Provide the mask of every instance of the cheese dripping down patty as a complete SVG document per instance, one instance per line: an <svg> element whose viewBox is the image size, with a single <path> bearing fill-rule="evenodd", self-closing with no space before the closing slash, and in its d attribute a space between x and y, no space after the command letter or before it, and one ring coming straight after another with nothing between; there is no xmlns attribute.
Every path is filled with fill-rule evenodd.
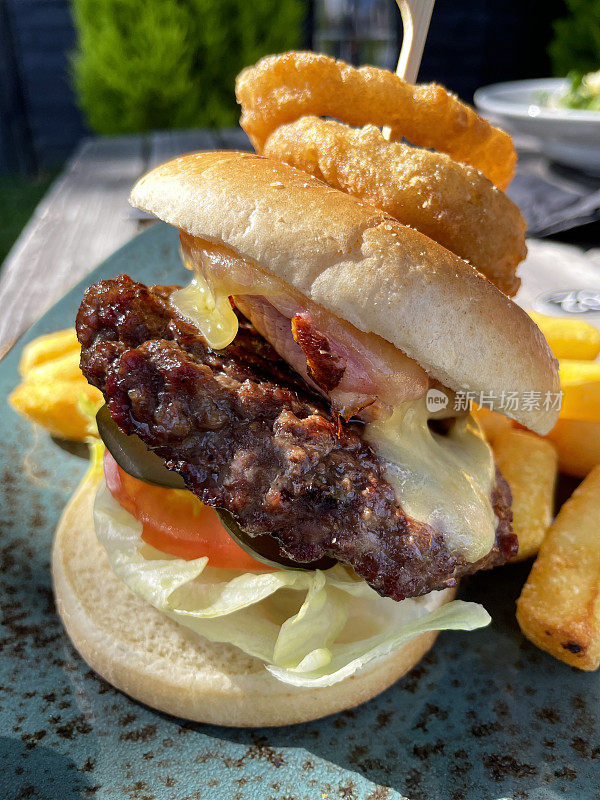
<svg viewBox="0 0 600 800"><path fill-rule="evenodd" d="M497 520L493 510L491 497L495 479L495 465L492 451L485 439L479 425L471 415L454 420L445 434L438 433L429 426L430 415L426 407L426 399L422 399L397 406L390 417L382 421L371 422L365 426L364 438L386 464L387 478L394 488L399 505L408 515L442 533L447 546L451 553L473 563L489 553L494 543Z"/></svg>
<svg viewBox="0 0 600 800"><path fill-rule="evenodd" d="M222 287L215 287L209 283L207 277L182 251L182 258L186 267L195 273L187 287L174 291L170 299L171 305L185 318L191 321L200 331L211 349L219 350L228 346L236 337L238 330L238 320L230 302L229 295Z"/></svg>
<svg viewBox="0 0 600 800"><path fill-rule="evenodd" d="M427 422L436 415L427 412L425 396L396 405L387 417L365 424L364 438L386 465L387 478L395 491L399 505L408 515L441 533L450 552L471 564L488 554L494 544L497 521L493 511L491 496L495 480L495 466L492 452L475 420L470 415L451 421L446 434L437 433ZM230 302L230 296L252 293L268 296L277 290L275 280L264 274L254 274L250 291L246 275L243 284L233 278L225 286L223 280L215 280L212 266L219 265L221 274L232 256L219 246L203 249L194 247L191 253L184 245L182 252L184 264L195 273L188 286L173 293L170 301L179 313L197 326L211 348L221 350L233 341L238 331L238 321ZM234 256L237 268L240 259Z"/></svg>

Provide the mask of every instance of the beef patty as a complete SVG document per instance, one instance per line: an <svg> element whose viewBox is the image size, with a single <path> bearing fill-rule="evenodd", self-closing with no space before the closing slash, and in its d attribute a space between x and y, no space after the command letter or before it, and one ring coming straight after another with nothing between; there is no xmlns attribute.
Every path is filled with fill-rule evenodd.
<svg viewBox="0 0 600 800"><path fill-rule="evenodd" d="M361 423L341 423L321 397L315 395L243 317L234 343L219 352L211 350L196 329L176 313L167 300L174 287L149 287L122 276L89 287L77 315L77 335L82 346L81 367L88 381L102 390L113 418L125 433L137 435L183 477L189 489L208 505L226 508L249 535L269 534L279 541L282 551L297 562L310 562L329 555L350 566L379 593L397 600L454 585L462 575L502 563L517 551L517 542L511 528L510 489L498 472L492 499L498 522L495 545L486 557L471 565L450 554L440 533L406 515L396 501L394 490L385 477L385 466L362 437Z"/></svg>

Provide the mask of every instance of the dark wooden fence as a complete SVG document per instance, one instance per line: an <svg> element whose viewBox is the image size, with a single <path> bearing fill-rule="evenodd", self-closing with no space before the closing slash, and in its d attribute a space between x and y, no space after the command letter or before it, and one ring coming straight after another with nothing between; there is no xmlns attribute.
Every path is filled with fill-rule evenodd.
<svg viewBox="0 0 600 800"><path fill-rule="evenodd" d="M74 45L75 37L71 20L69 0L0 0L0 171L19 169L31 172L50 167L62 161L86 131L70 85L69 68L69 54Z"/></svg>

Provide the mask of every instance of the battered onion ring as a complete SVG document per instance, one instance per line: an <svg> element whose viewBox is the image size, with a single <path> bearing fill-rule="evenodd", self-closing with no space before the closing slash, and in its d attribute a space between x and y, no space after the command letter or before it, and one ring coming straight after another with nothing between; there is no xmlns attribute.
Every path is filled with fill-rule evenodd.
<svg viewBox="0 0 600 800"><path fill-rule="evenodd" d="M395 140L405 137L414 144L447 153L455 160L474 166L501 189L506 188L514 173L516 155L509 135L491 125L455 96L436 84L410 85L391 72L373 67L355 68L327 56L308 52L290 52L264 58L255 65L242 71L236 80L236 96L242 107L241 125L248 134L257 152L261 152L268 137L277 127L307 114L333 117L353 125L373 124L391 127L391 138Z"/></svg>
<svg viewBox="0 0 600 800"><path fill-rule="evenodd" d="M308 116L277 128L266 141L262 154L287 163L314 175L331 186L366 201L396 217L401 223L412 226L471 263L504 293L512 297L521 282L515 275L516 268L526 255L525 222L518 208L484 176L473 167L455 162L448 156L396 142L387 142L377 127L371 125L359 130L338 122Z"/></svg>

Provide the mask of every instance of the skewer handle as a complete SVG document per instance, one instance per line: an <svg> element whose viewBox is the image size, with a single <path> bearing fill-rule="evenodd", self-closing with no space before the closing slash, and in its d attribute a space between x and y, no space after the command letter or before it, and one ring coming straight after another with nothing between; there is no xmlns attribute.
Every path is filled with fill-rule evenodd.
<svg viewBox="0 0 600 800"><path fill-rule="evenodd" d="M403 26L403 39L396 72L401 78L410 83L415 83L417 78L435 0L396 0L402 16Z"/></svg>

